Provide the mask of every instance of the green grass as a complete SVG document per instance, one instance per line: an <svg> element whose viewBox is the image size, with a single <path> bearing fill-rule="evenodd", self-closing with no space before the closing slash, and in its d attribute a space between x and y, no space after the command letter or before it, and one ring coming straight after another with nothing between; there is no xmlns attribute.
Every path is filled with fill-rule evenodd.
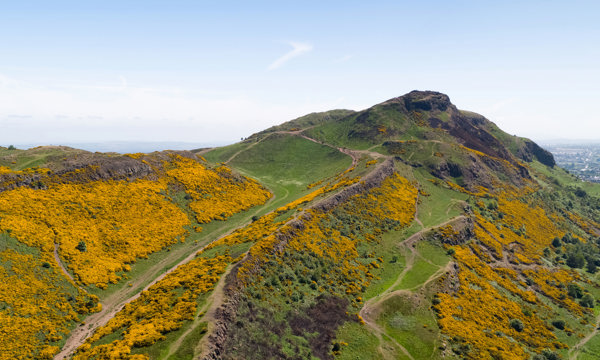
<svg viewBox="0 0 600 360"><path fill-rule="evenodd" d="M600 197L600 184L596 183L581 181L575 176L569 173L565 170L557 166L551 168L536 161L529 163L529 164L533 169L549 178L550 182L558 183L562 186L571 186L580 188L586 191L590 195Z"/></svg>
<svg viewBox="0 0 600 360"><path fill-rule="evenodd" d="M353 131L355 124L353 116L342 121L326 123L306 131L307 136L308 136L333 145L362 150L366 149L374 145L374 143L364 138L350 138L349 134Z"/></svg>
<svg viewBox="0 0 600 360"><path fill-rule="evenodd" d="M435 245L425 241L419 241L416 246L417 251L421 256L416 258L412 269L408 271L396 289L410 289L415 290L422 285L437 271L448 263L450 259L445 250L440 246Z"/></svg>
<svg viewBox="0 0 600 360"><path fill-rule="evenodd" d="M260 179L271 180L267 182L289 183L304 186L326 177L335 175L350 166L351 158L335 149L330 147L318 144L300 137L281 134L275 134L236 156L230 164L235 167L243 169L247 172L255 175Z"/></svg>
<svg viewBox="0 0 600 360"><path fill-rule="evenodd" d="M325 123L338 121L347 116L351 115L356 112L351 110L339 109L324 112L312 113L301 117L267 129L256 134L259 136L277 131L289 131L293 129L304 129Z"/></svg>
<svg viewBox="0 0 600 360"><path fill-rule="evenodd" d="M422 241L417 244L417 249L420 254L425 258L434 264L439 267L444 267L451 259L446 250L440 245L432 243L428 241Z"/></svg>
<svg viewBox="0 0 600 360"><path fill-rule="evenodd" d="M38 147L26 150L17 149L13 150L9 150L5 148L0 147L0 166L5 166L15 170L22 170L28 168L40 166L43 167L50 163L60 162L65 157L77 154L87 153L85 152L87 151L63 147L65 148L53 147Z"/></svg>
<svg viewBox="0 0 600 360"><path fill-rule="evenodd" d="M281 206L309 192L306 186L317 181L330 178L343 171L351 165L351 158L335 149L295 136L280 134L273 134L266 139L236 156L228 165L238 170L245 175L255 178L275 193L276 197L274 201L275 206Z"/></svg>
<svg viewBox="0 0 600 360"><path fill-rule="evenodd" d="M238 152L247 148L253 144L249 141L244 141L237 143L222 147L215 148L209 151L202 155L207 161L214 163L218 163L225 162Z"/></svg>
<svg viewBox="0 0 600 360"><path fill-rule="evenodd" d="M424 359L439 358L440 355L437 346L440 335L434 315L429 309L430 300L425 298L420 302L415 302L412 297L404 296L393 296L386 300L382 305L382 310L377 321L385 330L388 335L392 337L399 343L406 348L409 353L416 359Z"/></svg>
<svg viewBox="0 0 600 360"><path fill-rule="evenodd" d="M381 359L381 356L378 351L379 341L376 336L371 333L361 324L354 322L347 322L339 328L337 332L336 341L346 342L348 345L342 347L341 354L335 358L341 360L358 360Z"/></svg>
<svg viewBox="0 0 600 360"><path fill-rule="evenodd" d="M207 331L207 323L202 323L192 330L192 332L186 336L181 345L175 353L167 358L166 360L190 360L194 358L194 350Z"/></svg>
<svg viewBox="0 0 600 360"><path fill-rule="evenodd" d="M29 246L25 244L20 242L5 232L0 233L0 252L10 249L15 251L21 254L27 254L32 255L36 257L39 257L41 253L39 248Z"/></svg>
<svg viewBox="0 0 600 360"><path fill-rule="evenodd" d="M418 209L418 216L425 227L430 227L438 225L454 217L461 215L463 212L462 202L466 200L469 196L465 194L461 193L435 185L429 180L434 178L423 170L421 171L415 171L415 175L421 187L430 196L420 196L420 203Z"/></svg>
<svg viewBox="0 0 600 360"><path fill-rule="evenodd" d="M600 333L589 340L585 345L576 360L596 360L600 358Z"/></svg>
<svg viewBox="0 0 600 360"><path fill-rule="evenodd" d="M411 226L399 231L391 231L383 234L379 244L370 244L366 250L368 252L375 250L376 254L375 257L381 256L384 260L380 268L376 272L378 278L373 280L367 288L363 297L366 300L374 297L383 292L393 285L396 280L405 267L405 258L398 246L399 243L421 229L414 222ZM397 262L392 262L395 257ZM363 249L358 250L363 252Z"/></svg>
<svg viewBox="0 0 600 360"><path fill-rule="evenodd" d="M427 279L440 268L427 262L421 258L417 257L413 266L411 270L406 273L406 274L396 289L412 289L418 286L423 284Z"/></svg>

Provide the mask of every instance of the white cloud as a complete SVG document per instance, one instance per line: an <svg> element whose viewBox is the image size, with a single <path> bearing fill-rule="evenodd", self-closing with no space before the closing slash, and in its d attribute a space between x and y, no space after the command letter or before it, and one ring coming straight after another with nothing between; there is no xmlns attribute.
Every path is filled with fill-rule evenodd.
<svg viewBox="0 0 600 360"><path fill-rule="evenodd" d="M331 62L335 64L339 63L342 63L347 61L354 57L353 55L346 55L344 56L336 59Z"/></svg>
<svg viewBox="0 0 600 360"><path fill-rule="evenodd" d="M279 58L277 59L268 66L268 70L273 70L281 67L287 62L292 59L308 52L312 51L313 47L311 44L305 43L290 42L289 44L293 47L293 49Z"/></svg>

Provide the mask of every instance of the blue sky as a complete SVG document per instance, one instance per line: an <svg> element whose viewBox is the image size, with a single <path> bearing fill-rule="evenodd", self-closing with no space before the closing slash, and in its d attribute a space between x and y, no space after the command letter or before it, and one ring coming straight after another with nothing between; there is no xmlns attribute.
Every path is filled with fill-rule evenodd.
<svg viewBox="0 0 600 360"><path fill-rule="evenodd" d="M0 2L0 144L51 144L114 141L179 141L203 144L226 144L275 124L312 112L340 108L359 110L415 89L444 91L459 108L479 112L509 132L538 140L563 138L600 139L600 119L597 109L600 97L600 5L592 1L372 1L219 2L187 1L23 1Z"/></svg>

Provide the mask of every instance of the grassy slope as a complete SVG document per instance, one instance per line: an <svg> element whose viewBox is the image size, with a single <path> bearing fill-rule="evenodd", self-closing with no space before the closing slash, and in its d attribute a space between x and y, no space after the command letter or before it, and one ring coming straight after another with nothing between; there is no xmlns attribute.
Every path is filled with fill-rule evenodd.
<svg viewBox="0 0 600 360"><path fill-rule="evenodd" d="M351 110L339 109L325 112L312 113L301 117L267 129L256 134L257 135L262 135L273 132L280 131L289 131L293 129L304 129L326 123L339 120L356 112Z"/></svg>
<svg viewBox="0 0 600 360"><path fill-rule="evenodd" d="M218 221L203 225L203 231L198 234L192 232L186 240L186 244L177 244L172 246L170 251L174 251L176 247L184 247L188 249L195 249L215 239L220 235L251 221L253 215L266 213L299 197L313 190L307 190L306 185L333 176L346 169L351 163L351 159L337 150L294 136L276 134L244 151L246 147L241 143L226 147L214 149L204 155L207 160L215 162L225 161L233 155L242 150L228 165L236 169L245 175L255 178L274 192L275 198L264 206L251 209L243 213L237 214L225 221ZM187 331L192 322L187 322L182 328L168 335L167 339L143 350L156 359L162 359L166 354L171 344ZM184 340L181 348L170 359L190 359L193 354L185 349L186 343L193 342L201 338L203 333L196 329ZM165 250L140 261L130 274L130 278L135 278L138 270L141 274L163 257ZM239 252L247 251L248 244L242 244ZM233 257L238 255L234 250ZM201 301L200 308L205 303ZM124 286L119 284L115 288Z"/></svg>
<svg viewBox="0 0 600 360"><path fill-rule="evenodd" d="M377 321L385 329L386 333L402 345L416 358L429 358L437 353L439 335L434 314L429 309L431 298L417 306L408 305L397 296L393 296L382 304L382 311ZM423 170L414 171L409 167L398 164L398 171L404 176L419 183L420 188L430 195L420 197L418 208L418 216L424 227L434 227L462 213L462 202L467 199L467 195L436 186L428 180L432 177ZM408 227L399 231L388 232L383 235L381 242L368 249L359 249L359 251L376 251L376 257L381 255L384 260L377 279L373 280L363 296L365 300L375 297L392 286L406 265L406 257L397 245L402 241L423 228L415 221ZM412 270L405 275L398 289L410 289L415 291L441 267L451 259L440 246L421 241L417 246L418 253L423 257L417 258ZM349 343L343 350L340 359L380 359L381 355L378 351L379 341L367 328L355 323L346 323L337 331L337 340Z"/></svg>
<svg viewBox="0 0 600 360"><path fill-rule="evenodd" d="M341 153L336 149L321 145L297 136L282 134L272 134L254 145L243 150L227 164L244 174L254 178L272 190L275 195L274 205L281 206L308 192L306 185L334 176L349 167L352 161L350 157ZM204 154L207 160L216 162L225 161L239 150L233 151L216 149Z"/></svg>
<svg viewBox="0 0 600 360"><path fill-rule="evenodd" d="M57 162L61 161L64 157L79 154L87 153L86 151L82 150L64 147L43 146L45 147L38 147L26 150L14 149L16 150L9 150L6 148L0 147L0 166L5 166L10 168L13 170L22 170L24 169L38 166L43 167L49 163Z"/></svg>

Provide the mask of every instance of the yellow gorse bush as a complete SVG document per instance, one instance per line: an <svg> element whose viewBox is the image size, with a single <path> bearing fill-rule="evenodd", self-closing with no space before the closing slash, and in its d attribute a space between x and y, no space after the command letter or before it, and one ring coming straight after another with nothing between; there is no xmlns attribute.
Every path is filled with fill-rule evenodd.
<svg viewBox="0 0 600 360"><path fill-rule="evenodd" d="M198 162L178 155L174 155L170 170L167 170L166 175L178 181L184 185L187 193L191 195L193 200L190 204L190 208L195 212L197 221L201 223L207 223L213 220L224 220L234 214L265 202L271 197L271 193L254 180L248 178L234 176L226 166L221 166L214 170L208 169Z"/></svg>
<svg viewBox="0 0 600 360"><path fill-rule="evenodd" d="M85 343L79 347L73 359L77 360L96 359L127 359L132 360L149 359L148 355L138 354L131 354L132 348L146 347L164 339L166 334L180 328L184 321L193 319L197 311L197 304L199 296L212 290L231 260L230 256L217 256L209 259L199 257L179 267L157 283L141 293L137 299L128 304L104 326L96 330L93 336L87 339ZM102 345L102 339L116 332L121 335L118 339Z"/></svg>
<svg viewBox="0 0 600 360"><path fill-rule="evenodd" d="M27 359L51 359L59 349L55 346L50 346L46 344L61 340L69 332L69 328L74 322L79 321L79 314L84 314L90 311L95 311L98 299L94 296L87 296L67 282L56 267L48 266L40 257L29 254L20 254L10 248L0 252L0 311L0 360Z"/></svg>
<svg viewBox="0 0 600 360"><path fill-rule="evenodd" d="M21 187L10 191L0 193L0 230L8 231L21 242L48 252L53 250L55 243L60 245L60 254L66 261L75 278L85 285L95 284L102 288L109 282L116 283L119 279L116 273L126 270L126 264L135 262L137 258L144 257L176 241L187 232L183 227L190 223L184 212L159 193L166 190L166 186L160 183L146 180L137 180L132 182L120 181L99 181L86 184L55 184L44 190L35 190ZM78 249L80 242L85 243L85 251Z"/></svg>

